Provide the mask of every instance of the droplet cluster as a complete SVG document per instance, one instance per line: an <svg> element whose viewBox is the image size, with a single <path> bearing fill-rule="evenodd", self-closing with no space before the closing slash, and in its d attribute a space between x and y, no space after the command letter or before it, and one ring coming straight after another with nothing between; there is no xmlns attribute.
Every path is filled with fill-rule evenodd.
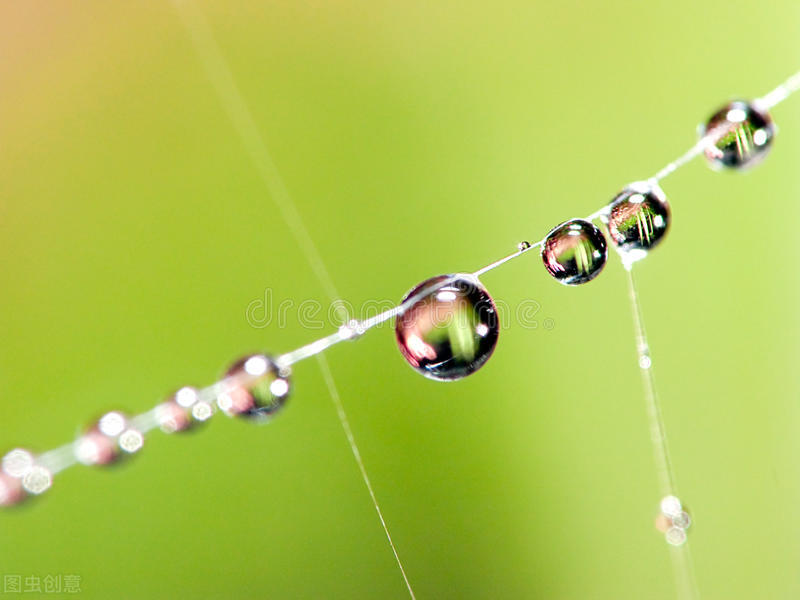
<svg viewBox="0 0 800 600"><path fill-rule="evenodd" d="M664 534L666 541L673 546L679 546L684 544L687 539L687 531L692 524L692 520L689 514L679 499L675 495L670 495L663 498L660 504L660 512L656 519L656 526L657 530Z"/></svg>

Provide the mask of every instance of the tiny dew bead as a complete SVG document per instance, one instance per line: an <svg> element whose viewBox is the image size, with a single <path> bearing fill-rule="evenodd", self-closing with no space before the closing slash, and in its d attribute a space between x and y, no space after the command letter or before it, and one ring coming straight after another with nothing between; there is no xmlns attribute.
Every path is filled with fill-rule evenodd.
<svg viewBox="0 0 800 600"><path fill-rule="evenodd" d="M218 396L217 404L228 416L238 416L260 421L265 421L278 412L285 404L289 396L290 386L287 370L280 370L272 358L262 354L255 354L244 357L233 364L226 372L224 381L229 387Z"/></svg>
<svg viewBox="0 0 800 600"><path fill-rule="evenodd" d="M472 275L461 274L438 276L422 282L405 296L403 303L416 296L421 296L398 317L395 328L397 342L402 355L416 371L431 379L449 381L460 379L480 369L490 357L494 350L499 336L499 323L494 303L483 285Z"/></svg>
<svg viewBox="0 0 800 600"><path fill-rule="evenodd" d="M776 130L771 117L767 111L759 107L756 103L739 100L734 100L715 112L699 130L701 136L709 136L713 143L705 149L705 155L712 167L718 169L747 169L761 162L769 152Z"/></svg>
<svg viewBox="0 0 800 600"><path fill-rule="evenodd" d="M39 495L51 487L53 477L51 471L42 465L38 464L33 454L27 450L17 448L7 453L3 458L0 473L0 506L10 506L20 503L29 495Z"/></svg>
<svg viewBox="0 0 800 600"><path fill-rule="evenodd" d="M692 521L690 516L681 502L676 496L671 495L663 498L660 504L660 512L656 519L655 524L657 530L664 534L667 542L672 545L679 546L686 542L687 536L687 531L690 526Z"/></svg>
<svg viewBox="0 0 800 600"><path fill-rule="evenodd" d="M197 389L190 387L183 387L156 408L156 416L160 429L166 433L171 433L183 431L190 429L196 421L203 421L207 419L198 419L194 417L194 408L199 401L199 395Z"/></svg>
<svg viewBox="0 0 800 600"><path fill-rule="evenodd" d="M52 473L46 467L39 465L35 465L22 477L22 486L28 494L38 495L49 489L52 485Z"/></svg>
<svg viewBox="0 0 800 600"><path fill-rule="evenodd" d="M130 425L127 417L119 412L113 411L104 415L83 434L74 444L74 453L78 461L87 465L107 465L116 461L124 454L132 454L138 452L144 444L144 438L143 433Z"/></svg>
<svg viewBox="0 0 800 600"><path fill-rule="evenodd" d="M32 452L26 449L16 448L7 453L2 460L2 470L0 470L0 506L8 506L20 503L29 495L39 495L51 487L53 476L49 469L38 463Z"/></svg>
<svg viewBox="0 0 800 600"><path fill-rule="evenodd" d="M655 182L636 182L629 185L614 198L605 217L610 238L626 264L630 264L644 258L650 249L659 244L667 232L670 222L670 209L665 194Z"/></svg>
<svg viewBox="0 0 800 600"><path fill-rule="evenodd" d="M607 262L607 245L602 232L590 222L582 219L573 219L558 226L549 233L542 244L541 255L545 268L559 282L566 285L578 285L592 280L601 272Z"/></svg>
<svg viewBox="0 0 800 600"><path fill-rule="evenodd" d="M8 475L15 478L21 478L32 468L35 462L33 454L29 451L21 448L15 448L7 453L2 460L2 471Z"/></svg>

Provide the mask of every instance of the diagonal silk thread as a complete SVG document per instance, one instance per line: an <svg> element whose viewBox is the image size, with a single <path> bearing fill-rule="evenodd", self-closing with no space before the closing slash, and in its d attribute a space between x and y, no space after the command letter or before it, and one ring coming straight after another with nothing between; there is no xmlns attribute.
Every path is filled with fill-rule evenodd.
<svg viewBox="0 0 800 600"><path fill-rule="evenodd" d="M259 132L255 121L215 40L211 29L203 14L191 0L172 0L189 33L198 55L215 90L245 148L272 198L328 297L335 306L339 318L344 322L349 321L349 316L340 301L340 296L319 252L302 219ZM412 600L415 596L401 560L393 541L366 470L331 372L323 355L318 354L319 363L338 417L392 552Z"/></svg>

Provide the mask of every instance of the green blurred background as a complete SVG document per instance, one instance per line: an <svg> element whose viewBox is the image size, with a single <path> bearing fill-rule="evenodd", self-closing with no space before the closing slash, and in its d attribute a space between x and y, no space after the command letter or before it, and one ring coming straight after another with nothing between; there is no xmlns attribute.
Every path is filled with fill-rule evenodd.
<svg viewBox="0 0 800 600"><path fill-rule="evenodd" d="M341 294L351 303L395 299L427 276L480 267L567 218L591 214L628 181L648 177L694 142L694 126L731 96L761 95L800 67L800 3L778 0L763 6L731 1L492 2L236 1L199 3L267 147ZM87 421L112 407L140 413L179 385L211 383L228 363L248 350L288 351L332 329L306 329L296 321L259 328L247 324L246 308L271 290L273 302L327 299L260 178L210 81L175 7L166 2L2 2L0 8L0 451L19 445L42 451L70 440ZM556 284L533 253L482 278L494 297L514 307L528 299L540 304L539 327L504 329L495 356L479 374L452 385L427 381L404 365L388 327L331 350L327 357L392 534L419 598L673 598L675 591L667 547L653 527L659 496L635 355L624 274L616 258L596 281L575 290ZM699 587L704 598L795 598L800 595L798 305L797 230L799 220L800 96L773 110L781 132L766 163L747 175L711 172L699 159L663 182L675 218L668 240L639 268L642 299L678 484L695 520L690 536ZM182 437L153 432L140 456L116 470L69 469L39 502L0 515L0 575L79 574L84 597L404 598L408 596L350 451L315 360L296 366L291 406L266 428L218 417L202 432Z"/></svg>

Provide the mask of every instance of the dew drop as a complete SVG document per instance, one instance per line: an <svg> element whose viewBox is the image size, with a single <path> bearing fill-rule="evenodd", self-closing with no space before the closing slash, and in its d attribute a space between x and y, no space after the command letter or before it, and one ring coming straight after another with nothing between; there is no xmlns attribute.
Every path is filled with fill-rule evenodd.
<svg viewBox="0 0 800 600"><path fill-rule="evenodd" d="M135 429L127 429L118 437L118 444L121 450L129 454L132 454L139 451L143 447L144 441L144 437L142 433Z"/></svg>
<svg viewBox="0 0 800 600"><path fill-rule="evenodd" d="M159 405L156 410L156 416L160 429L166 433L173 433L186 430L192 425L191 414L191 408L182 407L177 401L171 399Z"/></svg>
<svg viewBox="0 0 800 600"><path fill-rule="evenodd" d="M79 438L74 442L73 451L77 460L85 465L108 465L117 461L123 454L132 454L138 452L144 444L144 436L142 432L130 425L127 416L117 411L113 411L104 415Z"/></svg>
<svg viewBox="0 0 800 600"><path fill-rule="evenodd" d="M670 223L670 210L665 194L658 185L652 182L636 182L629 185L616 196L610 206L606 221L611 240L626 263L631 264L645 257L650 249L660 243L667 231Z"/></svg>
<svg viewBox="0 0 800 600"><path fill-rule="evenodd" d="M687 536L686 532L684 529L677 527L672 527L668 529L665 535L666 541L670 544L674 546L678 546L682 545L686 542Z"/></svg>
<svg viewBox="0 0 800 600"><path fill-rule="evenodd" d="M32 453L26 449L16 448L6 454L2 460L2 470L7 474L16 478L21 478L34 466L34 458Z"/></svg>
<svg viewBox="0 0 800 600"><path fill-rule="evenodd" d="M196 421L201 422L206 421L212 417L214 413L214 407L210 403L203 401L199 401L193 405L191 410L192 416Z"/></svg>
<svg viewBox="0 0 800 600"><path fill-rule="evenodd" d="M52 484L52 474L50 470L40 465L34 465L25 475L22 479L22 486L29 494L38 495L44 492L50 488Z"/></svg>
<svg viewBox="0 0 800 600"><path fill-rule="evenodd" d="M180 389L156 408L156 418L161 429L166 433L172 433L185 431L191 428L196 421L206 420L194 418L194 412L200 402L198 389L186 386Z"/></svg>
<svg viewBox="0 0 800 600"><path fill-rule="evenodd" d="M691 517L686 511L682 511L676 515L672 519L672 523L674 526L685 530L689 528L691 524Z"/></svg>
<svg viewBox="0 0 800 600"><path fill-rule="evenodd" d="M460 379L480 369L493 353L499 336L499 324L495 305L483 285L472 275L459 274L434 277L423 282L409 292L402 302L418 297L396 320L396 338L400 351L411 367L430 379L448 381Z"/></svg>
<svg viewBox="0 0 800 600"><path fill-rule="evenodd" d="M665 516L672 517L680 513L682 509L682 507L680 499L673 495L665 496L661 501L660 506L661 511Z"/></svg>
<svg viewBox="0 0 800 600"><path fill-rule="evenodd" d="M588 220L574 219L561 224L552 230L546 237L542 246L541 254L546 270L559 282L566 285L578 285L592 280L602 271L607 259L607 248L605 239L601 231Z"/></svg>
<svg viewBox="0 0 800 600"><path fill-rule="evenodd" d="M264 421L275 415L285 404L289 396L290 388L288 373L280 370L272 358L262 354L257 354L244 357L233 364L225 374L225 380L230 386L218 396L217 404L227 415L245 417L260 421Z"/></svg>
<svg viewBox="0 0 800 600"><path fill-rule="evenodd" d="M704 150L709 163L714 169L747 169L761 162L770 150L776 130L771 117L767 111L760 108L754 103L741 100L734 100L721 108L710 117L706 123L698 129L701 136L709 135L714 144Z"/></svg>

